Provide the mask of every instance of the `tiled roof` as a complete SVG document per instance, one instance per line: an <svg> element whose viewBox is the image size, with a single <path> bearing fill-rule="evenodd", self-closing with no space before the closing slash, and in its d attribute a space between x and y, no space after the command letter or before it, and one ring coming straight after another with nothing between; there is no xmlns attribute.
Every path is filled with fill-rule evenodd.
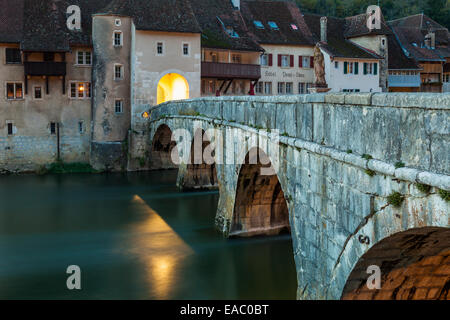
<svg viewBox="0 0 450 320"><path fill-rule="evenodd" d="M349 38L358 36L369 35L386 35L391 34L391 30L386 23L383 16L381 18L380 29L374 29L370 30L367 26L367 21L368 17L367 13L345 18L346 25L345 30L345 37Z"/></svg>
<svg viewBox="0 0 450 320"><path fill-rule="evenodd" d="M200 28L194 15L190 2L187 0L113 0L101 13L124 15L132 17L137 30L147 30L158 31L177 32L200 33Z"/></svg>
<svg viewBox="0 0 450 320"><path fill-rule="evenodd" d="M450 34L447 29L424 14L419 14L391 21L389 23L404 48L418 61L441 61L445 58L450 56ZM436 49L428 48L424 45L425 37L432 30L436 36Z"/></svg>
<svg viewBox="0 0 450 320"><path fill-rule="evenodd" d="M304 20L299 8L292 2L246 0L241 2L241 10L249 30L260 44L278 44L301 45L307 45L311 46L315 45L314 39ZM278 29L276 30L272 29L268 24L269 21L277 23ZM264 29L256 27L254 21L259 21L264 27Z"/></svg>
<svg viewBox="0 0 450 320"><path fill-rule="evenodd" d="M367 59L383 59L380 56L353 43L345 38L344 33L345 33L346 19L327 17L327 43L321 43L321 48L328 52L332 57ZM305 14L304 18L309 28L312 32L316 39L320 40L320 15L310 14Z"/></svg>
<svg viewBox="0 0 450 320"><path fill-rule="evenodd" d="M24 0L0 0L0 42L13 43L18 43L21 41L23 32L23 14Z"/></svg>
<svg viewBox="0 0 450 320"><path fill-rule="evenodd" d="M402 48L395 35L393 34L388 36L388 52L389 56L388 61L389 66L387 67L391 70L419 70L420 68L415 61L415 60L406 56Z"/></svg>
<svg viewBox="0 0 450 320"><path fill-rule="evenodd" d="M253 39L247 28L240 11L234 9L230 0L190 0L194 13L202 31L202 46L208 48L237 50L248 51L264 51ZM225 29L229 27L239 36L235 37L228 35Z"/></svg>

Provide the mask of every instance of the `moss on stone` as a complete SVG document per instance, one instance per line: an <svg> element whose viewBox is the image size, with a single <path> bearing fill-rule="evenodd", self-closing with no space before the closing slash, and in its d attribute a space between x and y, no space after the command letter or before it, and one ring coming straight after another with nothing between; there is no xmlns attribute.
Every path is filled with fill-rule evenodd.
<svg viewBox="0 0 450 320"><path fill-rule="evenodd" d="M370 169L366 169L365 172L365 173L371 177L375 176L376 174L376 172Z"/></svg>
<svg viewBox="0 0 450 320"><path fill-rule="evenodd" d="M416 188L421 192L426 194L430 193L432 187L428 185L422 184L418 183L420 184L416 184Z"/></svg>
<svg viewBox="0 0 450 320"><path fill-rule="evenodd" d="M93 169L91 165L87 163L69 163L57 162L50 165L46 173L51 174L57 174L78 173L97 173L100 172L94 169Z"/></svg>
<svg viewBox="0 0 450 320"><path fill-rule="evenodd" d="M440 197L445 201L448 202L450 201L450 192L445 190L440 189L439 192Z"/></svg>
<svg viewBox="0 0 450 320"><path fill-rule="evenodd" d="M368 154L364 154L363 153L362 158L367 160L371 160L374 158L370 155Z"/></svg>
<svg viewBox="0 0 450 320"><path fill-rule="evenodd" d="M395 192L388 196L388 202L391 206L392 205L397 208L401 207L402 204L404 200L404 196L398 192Z"/></svg>
<svg viewBox="0 0 450 320"><path fill-rule="evenodd" d="M406 167L404 166L406 165L402 162L400 161L395 163L395 168L397 169Z"/></svg>

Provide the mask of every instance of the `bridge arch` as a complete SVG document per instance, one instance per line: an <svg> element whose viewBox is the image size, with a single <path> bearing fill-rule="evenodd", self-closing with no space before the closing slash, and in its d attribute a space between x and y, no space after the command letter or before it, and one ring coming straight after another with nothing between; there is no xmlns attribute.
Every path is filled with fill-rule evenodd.
<svg viewBox="0 0 450 320"><path fill-rule="evenodd" d="M450 299L450 228L424 227L397 233L379 242L361 257L347 280L341 298L348 300L408 300L439 299L446 300ZM369 266L378 266L381 270L381 289L369 289L366 282L371 275L366 273Z"/></svg>
<svg viewBox="0 0 450 320"><path fill-rule="evenodd" d="M214 157L215 154L208 149L211 143L211 140L203 129L198 128L195 132L192 141L190 151L189 161L187 165L185 174L183 176L182 189L212 189L218 187L218 182L216 165Z"/></svg>
<svg viewBox="0 0 450 320"><path fill-rule="evenodd" d="M158 82L157 89L157 104L159 104L170 101L177 100L189 99L189 94L190 90L189 88L189 84L185 77L181 73L175 72L168 72L160 78Z"/></svg>
<svg viewBox="0 0 450 320"><path fill-rule="evenodd" d="M234 208L231 223L230 232L230 236L276 235L285 232L290 232L289 213L288 205L280 182L268 155L259 148L255 147L250 150L245 157L245 160L240 169L237 184Z"/></svg>
<svg viewBox="0 0 450 320"><path fill-rule="evenodd" d="M152 142L150 157L151 169L155 170L162 169L177 169L178 167L172 160L172 154L175 150L176 153L176 142L172 140L172 131L170 127L165 124L161 124L157 129L153 137Z"/></svg>

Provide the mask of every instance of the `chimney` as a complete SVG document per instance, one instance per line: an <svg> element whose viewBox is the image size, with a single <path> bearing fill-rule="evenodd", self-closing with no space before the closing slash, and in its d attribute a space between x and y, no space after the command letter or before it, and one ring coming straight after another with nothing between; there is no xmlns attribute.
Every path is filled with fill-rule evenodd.
<svg viewBox="0 0 450 320"><path fill-rule="evenodd" d="M237 7L237 10L240 10L240 0L231 0L232 4L236 9Z"/></svg>
<svg viewBox="0 0 450 320"><path fill-rule="evenodd" d="M431 48L434 49L435 49L436 43L436 36L435 32L431 32L430 34L431 40Z"/></svg>
<svg viewBox="0 0 450 320"><path fill-rule="evenodd" d="M321 17L320 22L320 28L321 26L320 33L321 42L327 43L327 17Z"/></svg>

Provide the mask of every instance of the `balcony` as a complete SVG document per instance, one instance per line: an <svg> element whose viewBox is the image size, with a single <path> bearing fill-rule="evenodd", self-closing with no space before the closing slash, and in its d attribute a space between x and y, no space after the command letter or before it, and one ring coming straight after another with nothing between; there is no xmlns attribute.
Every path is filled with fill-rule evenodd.
<svg viewBox="0 0 450 320"><path fill-rule="evenodd" d="M388 79L389 87L420 87L421 85L421 78L419 74L415 75L389 75Z"/></svg>
<svg viewBox="0 0 450 320"><path fill-rule="evenodd" d="M25 74L27 76L66 76L66 62L24 62Z"/></svg>
<svg viewBox="0 0 450 320"><path fill-rule="evenodd" d="M222 63L206 62L202 62L202 67L201 76L204 78L232 79L242 79L259 80L261 77L261 69L260 65L246 64Z"/></svg>

